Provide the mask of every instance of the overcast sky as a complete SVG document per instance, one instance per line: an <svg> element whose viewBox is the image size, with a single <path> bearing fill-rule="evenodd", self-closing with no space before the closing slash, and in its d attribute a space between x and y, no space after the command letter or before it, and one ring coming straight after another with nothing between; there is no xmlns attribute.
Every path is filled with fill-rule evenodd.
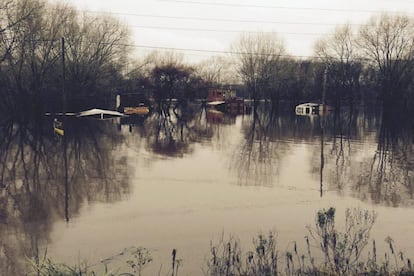
<svg viewBox="0 0 414 276"><path fill-rule="evenodd" d="M89 12L107 12L118 18L129 26L133 34L133 42L138 52L144 54L155 48L167 48L197 50L198 51L183 51L186 56L190 60L196 61L221 52L228 51L232 42L238 39L241 32L274 32L285 41L286 48L288 53L295 56L312 56L313 48L316 39L332 32L336 26L348 23L357 25L365 23L374 15L379 15L383 12L394 14L403 14L414 17L414 0L272 0L135 0L54 0L73 4L80 10L85 10Z"/></svg>

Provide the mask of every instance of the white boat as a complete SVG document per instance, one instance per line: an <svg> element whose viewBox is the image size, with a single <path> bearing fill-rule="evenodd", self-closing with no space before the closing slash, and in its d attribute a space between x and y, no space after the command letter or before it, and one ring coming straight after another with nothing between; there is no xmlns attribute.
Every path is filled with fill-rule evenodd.
<svg viewBox="0 0 414 276"><path fill-rule="evenodd" d="M133 107L124 107L124 113L128 115L145 115L149 114L150 110L148 106L147 106L143 103L141 103L137 105L139 106Z"/></svg>

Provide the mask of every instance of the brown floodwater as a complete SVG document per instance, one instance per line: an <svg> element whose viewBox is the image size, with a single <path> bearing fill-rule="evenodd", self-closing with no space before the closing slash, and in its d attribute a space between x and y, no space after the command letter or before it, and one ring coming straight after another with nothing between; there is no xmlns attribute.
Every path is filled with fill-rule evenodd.
<svg viewBox="0 0 414 276"><path fill-rule="evenodd" d="M103 270L102 260L106 260L109 268L121 267L121 271L129 271L125 263L134 247L142 246L149 249L154 260L143 269L143 275L171 275L171 250L177 249L177 258L182 259L178 275L204 275L211 242L216 243L231 236L237 237L245 251L252 249L252 239L260 233L276 232L279 252L291 251L295 240L300 248L305 254L304 237L310 234L305 226L314 225L316 212L323 208L336 207L339 227L343 221L346 208L358 208L377 211L378 217L370 235L377 240L378 251L387 252L388 246L383 240L388 236L392 237L398 249L414 257L413 150L411 129L403 121L387 120L381 112L343 111L322 116L298 116L291 112L272 114L261 108L252 114L230 115L215 111L194 108L165 116L155 112L146 117L104 120L74 119L65 121L65 137L53 134L52 119L47 117L41 126L12 122L1 127L2 157L0 230L1 240L0 269L6 273L18 275L27 271L27 258L42 258L45 254L54 261L75 264L86 259L92 270Z"/></svg>

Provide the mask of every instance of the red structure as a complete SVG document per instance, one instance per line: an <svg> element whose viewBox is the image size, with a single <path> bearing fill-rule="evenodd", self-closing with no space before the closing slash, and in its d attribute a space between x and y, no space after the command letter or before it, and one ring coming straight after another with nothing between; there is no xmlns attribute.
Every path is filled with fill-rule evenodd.
<svg viewBox="0 0 414 276"><path fill-rule="evenodd" d="M233 114L240 114L244 113L244 99L236 97L236 93L234 90L226 89L209 89L207 99L207 105L214 108Z"/></svg>
<svg viewBox="0 0 414 276"><path fill-rule="evenodd" d="M222 101L230 100L231 99L236 98L236 94L234 90L226 89L209 89L208 91L207 102Z"/></svg>

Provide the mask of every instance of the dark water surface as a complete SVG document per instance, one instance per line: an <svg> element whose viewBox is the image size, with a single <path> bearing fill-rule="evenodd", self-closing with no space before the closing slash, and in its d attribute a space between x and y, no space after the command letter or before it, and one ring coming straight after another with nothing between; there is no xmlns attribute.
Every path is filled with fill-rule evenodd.
<svg viewBox="0 0 414 276"><path fill-rule="evenodd" d="M210 241L217 241L232 234L238 237L246 249L258 232L276 231L280 252L291 248L294 240L301 243L307 234L306 225L312 225L317 211L322 208L336 207L340 223L346 209L356 207L377 211L378 218L372 230L372 237L377 239L378 250L386 250L385 237L391 236L400 250L414 257L414 167L413 128L409 119L389 118L381 112L351 111L345 110L323 116L297 116L290 111L272 115L263 109L248 115L230 116L214 110L207 111L194 107L187 110L160 114L155 112L146 117L104 120L84 119L68 119L65 123L65 137L54 134L51 117L46 117L42 123L7 121L1 122L0 211L0 270L7 275L23 275L26 269L27 258L43 258L47 247L47 256L55 261L75 264L84 259L96 269L103 266L98 261L109 258L109 268L120 266L133 246L143 246L150 250L154 261L144 269L144 275L169 275L172 251L174 247L182 261L179 275L202 275L204 264L209 252Z"/></svg>

